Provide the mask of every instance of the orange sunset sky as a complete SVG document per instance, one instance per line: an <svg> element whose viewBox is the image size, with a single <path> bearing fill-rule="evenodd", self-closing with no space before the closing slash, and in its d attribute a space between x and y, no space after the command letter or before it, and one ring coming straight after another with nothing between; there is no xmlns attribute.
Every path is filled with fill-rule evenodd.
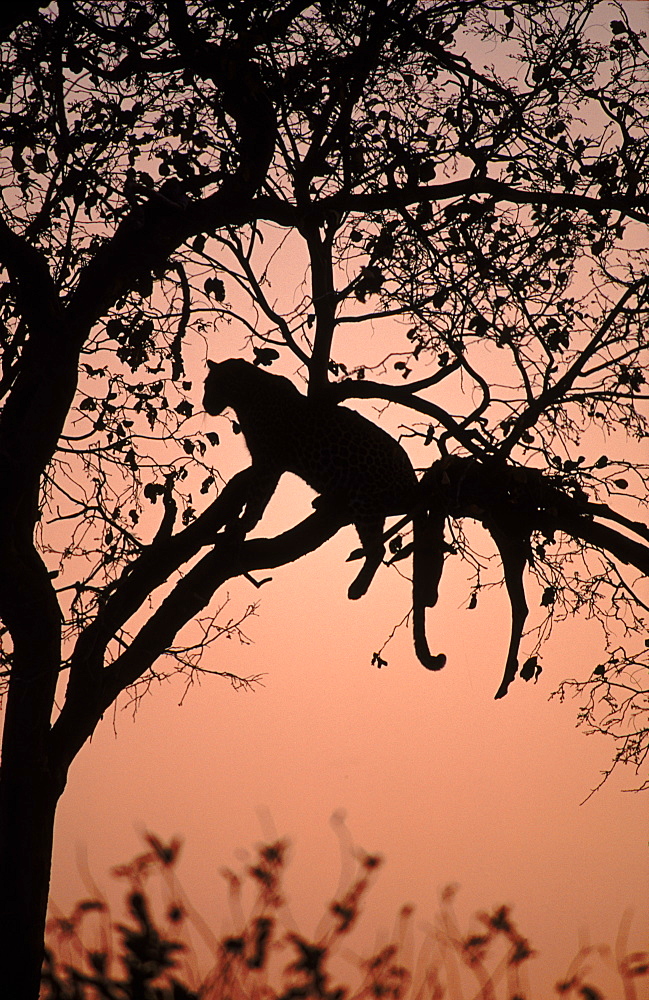
<svg viewBox="0 0 649 1000"><path fill-rule="evenodd" d="M340 869L339 845L328 823L334 811L344 809L355 843L386 858L354 941L366 956L381 931L389 933L401 904L414 903L420 920L433 920L442 887L459 882L458 913L465 922L473 912L506 902L539 954L531 965L532 983L548 992L583 944L614 943L627 909L634 911L628 950L646 948L649 923L648 796L622 793L634 780L633 772L618 772L582 805L610 761L612 745L575 729L578 702L548 699L563 678L586 676L603 655L601 634L584 620L559 626L544 652L539 683L516 682L505 699L494 702L509 639L509 604L501 587L483 591L477 609L467 610L469 592L463 567L448 561L438 606L427 614L430 647L449 656L443 672L431 674L414 658L410 626L402 626L382 654L389 664L379 671L370 660L411 606L410 582L384 566L362 601L349 602L345 593L357 567L344 561L358 542L350 526L319 551L273 573L273 580L257 591L246 580L235 581L219 599L230 599L221 617L237 619L251 602L259 602L258 613L243 624L251 644L221 638L204 665L243 676L262 675L255 689L234 691L224 679L207 677L187 691L181 678L154 685L135 713L126 696L74 762L57 818L52 897L63 911L89 892L80 874L86 863L95 881L118 898L107 872L143 849L140 833L149 829L164 839L180 834L185 840L179 874L192 903L218 934L228 926L221 866L243 869L242 851L277 834L293 842L287 884L291 911L302 933L311 933L337 888ZM272 535L307 515L312 494L295 479L285 477L256 533ZM198 417L221 435L224 475L247 462L241 439L234 436L227 418ZM219 346L223 357L237 349L228 340ZM539 595L530 590L530 606L539 611ZM196 403L203 370L196 364ZM483 552L491 551L476 529Z"/></svg>
<svg viewBox="0 0 649 1000"><path fill-rule="evenodd" d="M429 615L429 631L450 659L440 674L427 673L413 656L409 629L401 630L384 655L390 663L380 671L370 665L371 655L409 606L409 586L385 568L361 603L348 602L345 593L350 567L343 562L355 543L351 530L336 537L325 549L279 572L261 592L260 615L247 623L252 646L222 639L212 653L213 666L245 674L263 673L263 685L252 692L232 690L224 680L208 678L187 693L179 682L166 683L143 700L134 720L128 707L105 720L73 766L57 820L52 896L64 910L86 892L77 869L78 856L86 857L93 876L106 890L108 867L140 852L143 829L186 838L179 875L194 905L218 933L226 914L220 866L242 867L239 852L274 834L257 813L266 809L278 834L294 842L287 884L291 909L302 933L312 932L325 906L335 895L340 868L338 843L328 824L333 811L343 808L355 842L384 856L387 862L369 898L357 938L360 950L375 943L376 931L390 930L400 905L411 901L422 919L432 920L442 886L459 881L458 913L462 916L503 902L512 904L520 927L540 953L532 966L540 985L550 988L583 943L613 943L626 908L634 908L630 947L645 947L649 923L648 796L621 793L634 775L616 774L596 795L580 805L610 760L608 743L575 731L576 703L548 702L548 695L565 676L584 674L597 654L586 624L564 627L547 651L538 685L516 683L505 700L494 701L508 638L508 610L503 592L493 591L474 612L459 606L466 593L446 585L438 608ZM229 590L233 614L259 595L244 583Z"/></svg>
<svg viewBox="0 0 649 1000"><path fill-rule="evenodd" d="M586 677L604 655L600 631L584 619L559 625L544 651L538 683L515 682L506 698L495 702L509 639L509 605L501 587L483 590L477 609L468 611L465 569L449 562L438 606L427 614L430 646L449 657L444 671L430 674L415 659L409 625L400 628L383 653L388 665L379 671L370 660L411 606L410 583L393 567L383 567L363 600L348 602L345 591L358 566L344 562L358 541L349 527L316 553L273 573L273 580L258 591L241 579L216 598L228 601L221 617L238 618L253 601L260 607L244 626L249 644L223 638L214 645L205 666L262 679L252 690L234 690L224 679L207 677L187 690L182 677L155 684L136 710L124 696L73 764L57 818L51 895L62 912L89 893L85 869L113 900L120 897L108 870L142 850L141 832L185 839L178 875L193 904L217 934L228 927L222 866L243 869L245 851L277 834L293 843L286 883L291 912L302 933L311 934L338 886L341 852L329 818L342 809L355 843L387 860L366 903L353 946L366 956L382 933L388 935L402 903L416 906L415 926L434 919L443 886L458 882L457 912L465 927L474 911L509 903L520 929L539 953L529 967L534 996L549 996L579 948L589 943L614 945L627 911L633 911L627 951L647 949L649 921L648 795L623 792L638 781L632 772L616 771L595 795L587 797L611 759L612 743L576 729L578 701L548 699L565 677ZM256 533L270 536L308 513L311 493L286 476ZM221 435L224 475L247 463L240 438L234 438L226 417L196 417ZM216 361L240 351L243 341L234 330L208 350ZM199 410L205 356L193 360L193 401ZM649 29L649 4L626 4L637 25ZM372 346L379 358L386 353L380 329ZM399 414L390 412L385 426L398 434ZM601 453L601 440L594 438L589 460ZM487 539L475 533L485 553L490 551ZM532 589L530 604L538 612L538 597ZM295 259L296 276L305 262Z"/></svg>

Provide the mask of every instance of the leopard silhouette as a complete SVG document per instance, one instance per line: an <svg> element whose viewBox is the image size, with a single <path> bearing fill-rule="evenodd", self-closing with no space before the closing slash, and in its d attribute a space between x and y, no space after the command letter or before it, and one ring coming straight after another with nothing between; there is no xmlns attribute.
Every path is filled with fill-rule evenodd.
<svg viewBox="0 0 649 1000"><path fill-rule="evenodd" d="M242 532L250 531L260 519L284 471L294 473L320 495L313 505L332 504L347 522L353 523L360 539L364 563L348 590L350 600L363 597L384 557L383 529L387 515L410 514L413 521L413 609L414 643L417 656L427 669L440 670L446 661L445 654L431 655L425 635L425 607L435 605L443 558L443 518L428 515L421 494L420 485L407 453L393 437L358 413L343 406L306 397L286 378L265 371L241 359L231 359L218 363L208 361L209 372L205 381L203 405L207 413L216 417L227 408L233 409L250 454L256 481L237 525Z"/></svg>

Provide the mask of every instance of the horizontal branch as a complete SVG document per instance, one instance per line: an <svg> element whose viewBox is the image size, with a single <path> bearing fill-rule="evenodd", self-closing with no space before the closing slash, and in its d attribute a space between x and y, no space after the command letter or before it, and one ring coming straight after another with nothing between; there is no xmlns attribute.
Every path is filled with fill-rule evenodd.
<svg viewBox="0 0 649 1000"><path fill-rule="evenodd" d="M649 544L644 544L596 520L597 516L618 521L642 537L649 538L649 529L640 522L627 521L605 505L593 505L585 497L572 495L559 476L545 474L542 470L511 465L493 459L480 463L471 458L452 456L434 463L424 476L422 484L428 495L444 499L448 514L453 517L470 516L487 524L495 517L511 534L515 531L528 535L537 530L549 536L559 531L609 555L622 563L632 565L644 575L649 577Z"/></svg>
<svg viewBox="0 0 649 1000"><path fill-rule="evenodd" d="M633 520L612 509L607 504L590 502L586 504L586 510L595 517L599 517L614 521L633 532L641 536L649 543L649 526L641 522Z"/></svg>
<svg viewBox="0 0 649 1000"><path fill-rule="evenodd" d="M538 527L542 528L551 527L582 541L597 549L608 553L614 558L626 565L632 565L645 576L649 577L649 546L636 541L607 525L602 524L565 506L555 511L549 512L539 517Z"/></svg>
<svg viewBox="0 0 649 1000"><path fill-rule="evenodd" d="M273 538L259 538L242 541L227 531L214 536L215 530L243 499L251 473L250 468L232 479L217 502L185 530L151 548L126 575L96 621L80 639L66 700L52 731L53 764L64 770L120 692L143 676L172 646L179 631L206 607L216 591L230 578L260 570L266 570L290 563L321 546L344 524L339 511L324 504L294 527ZM537 529L550 535L559 530L649 575L649 548L594 520L584 501L567 493L555 478L546 478L540 470L517 468L455 456L435 462L421 483L431 504L451 517L477 517L490 530L498 523L504 538L515 535L519 562L508 562L510 595L526 563L526 539ZM206 543L211 547L174 587L112 664L103 667L103 655L118 622L136 600L141 600L155 579L163 580L170 566L176 566ZM509 681L516 672L516 653L522 627L519 618L514 617ZM90 659L101 653L101 662L89 671ZM525 601L512 602L514 612Z"/></svg>
<svg viewBox="0 0 649 1000"><path fill-rule="evenodd" d="M503 181L479 175L445 183L428 185L407 184L400 188L392 187L375 192L334 194L320 201L313 209L319 213L335 212L344 213L364 213L389 210L400 205L409 205L425 202L442 201L471 196L486 195L502 201L525 205L542 205L576 211L582 210L599 217L605 211L617 211L639 222L649 225L649 196L630 197L609 195L592 196L570 193L564 190L535 190L515 187Z"/></svg>

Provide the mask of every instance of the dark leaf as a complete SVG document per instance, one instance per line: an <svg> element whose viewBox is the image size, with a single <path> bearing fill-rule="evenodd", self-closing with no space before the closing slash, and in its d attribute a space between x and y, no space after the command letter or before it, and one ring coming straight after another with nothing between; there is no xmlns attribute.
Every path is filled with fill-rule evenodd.
<svg viewBox="0 0 649 1000"><path fill-rule="evenodd" d="M253 350L255 357L254 364L258 366L269 366L280 357L279 352L272 348L265 347L261 348L254 347Z"/></svg>
<svg viewBox="0 0 649 1000"><path fill-rule="evenodd" d="M158 496L164 495L164 487L158 484L152 483L147 483L144 487L143 492L144 496L153 503L155 503Z"/></svg>
<svg viewBox="0 0 649 1000"><path fill-rule="evenodd" d="M539 676L542 671L542 669L538 661L537 656L531 656L523 664L520 671L520 676L526 681L528 681Z"/></svg>
<svg viewBox="0 0 649 1000"><path fill-rule="evenodd" d="M354 290L354 294L359 301L365 302L367 294L374 294L379 292L385 280L383 272L376 265L371 265L362 268L361 273Z"/></svg>
<svg viewBox="0 0 649 1000"><path fill-rule="evenodd" d="M205 279L204 286L205 293L211 296L217 301L222 302L225 298L225 287L222 280L214 277Z"/></svg>
<svg viewBox="0 0 649 1000"><path fill-rule="evenodd" d="M37 152L32 158L32 168L38 173L43 173L49 168L49 160L47 154L44 152Z"/></svg>
<svg viewBox="0 0 649 1000"><path fill-rule="evenodd" d="M445 303L448 299L450 295L449 291L445 288L441 287L433 295L432 300L435 308L440 309Z"/></svg>
<svg viewBox="0 0 649 1000"><path fill-rule="evenodd" d="M434 179L437 171L437 164L433 161L427 161L429 162L422 163L419 168L419 172L420 180L425 183Z"/></svg>

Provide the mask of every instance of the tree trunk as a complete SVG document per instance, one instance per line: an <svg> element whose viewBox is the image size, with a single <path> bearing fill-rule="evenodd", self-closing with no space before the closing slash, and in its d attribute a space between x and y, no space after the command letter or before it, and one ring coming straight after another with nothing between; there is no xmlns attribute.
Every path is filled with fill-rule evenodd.
<svg viewBox="0 0 649 1000"><path fill-rule="evenodd" d="M46 568L28 541L24 541L13 520L14 529L0 534L0 551L4 556L0 573L0 611L13 639L11 674L5 707L0 776L0 995L14 1000L38 1000L56 805L65 784L66 768L55 764L51 750L51 718L61 659L60 611ZM0 508L0 524L13 525L10 516Z"/></svg>
<svg viewBox="0 0 649 1000"><path fill-rule="evenodd" d="M51 863L55 811L59 796L59 790L44 759L36 760L22 735L13 733L7 738L8 718L5 723L4 760L0 782L0 980L2 984L2 996L16 1000L37 1000L39 993ZM20 745L12 745L15 735Z"/></svg>

